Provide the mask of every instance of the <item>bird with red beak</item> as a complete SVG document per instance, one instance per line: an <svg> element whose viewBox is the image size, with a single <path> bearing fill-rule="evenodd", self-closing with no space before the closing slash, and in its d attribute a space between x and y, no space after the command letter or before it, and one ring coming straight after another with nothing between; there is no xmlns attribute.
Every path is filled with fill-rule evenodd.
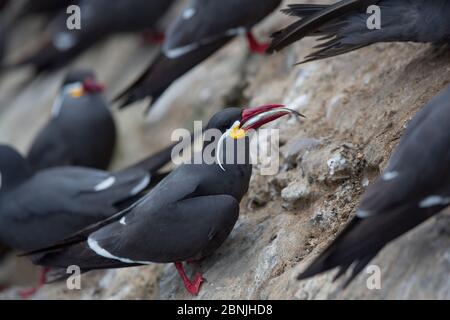
<svg viewBox="0 0 450 320"><path fill-rule="evenodd" d="M104 85L98 82L94 71L81 69L69 72L64 81L53 105L50 119L33 141L28 154L28 159L33 169L38 170L68 165L94 168L103 170L107 169L112 159L116 143L116 125L110 109L103 96Z"/></svg>
<svg viewBox="0 0 450 320"><path fill-rule="evenodd" d="M157 263L174 263L184 283L185 288L193 295L197 295L204 280L199 272L191 281L184 271L182 263L199 261L208 257L218 249L228 237L238 219L239 213L239 203L248 190L250 178L252 174L252 165L248 162L243 164L231 163L224 164L226 170L222 170L220 163L208 164L182 164L175 169L144 197L126 210L81 232L74 237L48 248L32 252L33 260L40 265L61 269L60 277L68 276L65 271L69 265L78 265L83 272L98 269L119 268ZM255 130L267 123L289 114L302 116L297 112L280 105L269 105L245 110L238 108L227 108L214 115L210 120L206 129L219 129L226 139L249 141L246 134L251 130ZM218 145L221 138L205 144L204 148ZM223 144L227 149L231 144ZM246 152L250 144L246 143Z"/></svg>

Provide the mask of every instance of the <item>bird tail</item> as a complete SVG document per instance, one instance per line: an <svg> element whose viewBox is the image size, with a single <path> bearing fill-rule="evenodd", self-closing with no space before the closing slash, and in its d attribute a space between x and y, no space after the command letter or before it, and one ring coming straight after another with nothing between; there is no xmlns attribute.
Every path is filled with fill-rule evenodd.
<svg viewBox="0 0 450 320"><path fill-rule="evenodd" d="M306 4L289 4L287 9L283 9L280 11L286 15L303 18L308 17L315 14L320 11L325 9L329 7L329 5Z"/></svg>
<svg viewBox="0 0 450 320"><path fill-rule="evenodd" d="M283 11L285 14L301 17L302 19L273 34L273 40L271 45L268 50L269 53L279 51L297 41L298 41L307 36L316 35L322 33L319 29L336 19L346 15L351 12L365 7L378 2L380 0L344 0L332 5L315 5L301 4L293 5ZM335 33L338 26L334 25L332 29ZM324 34L328 37L332 37L334 35Z"/></svg>
<svg viewBox="0 0 450 320"><path fill-rule="evenodd" d="M119 110L135 102L148 97L153 98L149 107L150 108L173 82L185 74L197 65L212 55L227 43L232 37L226 37L212 43L200 46L199 48L175 58L168 58L162 51L144 73L127 88L113 99L113 103L119 101Z"/></svg>
<svg viewBox="0 0 450 320"><path fill-rule="evenodd" d="M26 256L35 264L55 269L50 278L50 282L61 280L71 275L66 273L68 266L75 266L79 267L82 273L94 270L113 268L121 268L140 265L138 264L129 264L113 259L106 258L98 255L88 246L88 239L89 235L111 223L118 221L127 214L143 200L139 200L131 206L109 218L94 224L63 240L54 245L22 254L21 256Z"/></svg>
<svg viewBox="0 0 450 320"><path fill-rule="evenodd" d="M340 269L336 275L335 280L339 279L346 274L347 270L351 269L351 273L345 282L344 287L348 286L352 281L370 262L382 249L388 243L414 228L437 213L444 209L444 207L420 208L416 206L407 205L394 210L365 218L361 218L355 217L331 244L298 276L298 280L303 280L336 268Z"/></svg>

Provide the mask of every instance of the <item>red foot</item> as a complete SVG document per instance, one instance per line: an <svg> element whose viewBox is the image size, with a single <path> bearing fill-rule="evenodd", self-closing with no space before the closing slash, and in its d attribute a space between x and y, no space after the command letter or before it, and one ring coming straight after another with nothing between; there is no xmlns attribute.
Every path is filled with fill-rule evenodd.
<svg viewBox="0 0 450 320"><path fill-rule="evenodd" d="M33 296L39 290L45 285L47 278L47 273L51 270L48 268L43 268L41 272L38 284L35 287L23 290L19 292L19 296L20 295L22 299L27 299Z"/></svg>
<svg viewBox="0 0 450 320"><path fill-rule="evenodd" d="M270 45L271 44L261 44L259 43L251 32L247 32L246 36L251 52L258 54L265 54Z"/></svg>
<svg viewBox="0 0 450 320"><path fill-rule="evenodd" d="M157 44L159 44L158 45L163 43L165 39L165 34L162 32L155 30L145 30L142 35L143 37L144 43Z"/></svg>
<svg viewBox="0 0 450 320"><path fill-rule="evenodd" d="M185 287L189 293L195 296L199 293L201 285L204 281L204 279L200 273L197 273L192 282L187 276L184 270L182 263L179 262L174 264L183 281Z"/></svg>

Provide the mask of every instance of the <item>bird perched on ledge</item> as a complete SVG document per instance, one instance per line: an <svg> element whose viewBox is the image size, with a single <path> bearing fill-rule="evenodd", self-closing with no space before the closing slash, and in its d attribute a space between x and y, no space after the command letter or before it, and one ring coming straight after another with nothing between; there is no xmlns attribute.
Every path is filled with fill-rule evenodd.
<svg viewBox="0 0 450 320"><path fill-rule="evenodd" d="M33 142L28 155L28 159L34 170L40 170L46 168L64 166L77 166L101 169L107 169L112 158L116 142L116 126L112 115L101 94L104 89L103 85L97 82L94 72L89 70L77 70L69 73L65 79L59 94L54 103L50 120L40 132Z"/></svg>
<svg viewBox="0 0 450 320"><path fill-rule="evenodd" d="M246 161L208 164L183 164L178 167L137 203L115 216L97 224L54 246L32 253L33 260L38 264L49 267L64 268L73 264L78 265L83 272L97 269L118 268L156 263L174 263L188 291L194 295L198 294L203 278L199 273L192 282L185 274L182 262L197 261L209 256L225 241L238 219L240 201L247 191L253 167L246 156ZM249 130L256 129L266 123L292 113L299 114L280 105L270 105L251 109L229 108L216 114L209 122L207 129L219 129L223 137L204 144L204 149L217 151L223 149L225 154L228 147L234 148L239 141L243 141L245 154L249 156L249 140L247 134ZM234 160L240 155L235 154ZM62 271L61 276L67 276Z"/></svg>
<svg viewBox="0 0 450 320"><path fill-rule="evenodd" d="M294 23L273 35L273 41L268 51L271 52L278 51L307 36L317 36L326 41L316 46L317 51L308 56L302 63L328 58L356 50L375 43L386 42L397 42L446 43L450 42L450 2L446 0L418 0L414 1L408 0L344 0L331 5L295 4L291 5L283 12L303 19ZM380 7L380 20L381 24L379 29L368 28L368 21L371 14L366 11L371 4Z"/></svg>
<svg viewBox="0 0 450 320"><path fill-rule="evenodd" d="M269 45L260 45L250 31L253 27L277 8L282 0L229 0L225 1L205 0L193 0L175 21L170 25L162 51L156 59L139 78L115 99L120 101L121 108L147 97L152 97L152 105L158 99L173 82L215 53L232 39L241 33L246 34L251 51L263 54Z"/></svg>
<svg viewBox="0 0 450 320"><path fill-rule="evenodd" d="M450 133L447 126L450 121L450 87L430 101L414 118L408 126L398 146L395 150L383 175L376 180L362 197L356 216L340 234L298 278L305 279L335 268L341 268L335 278L343 277L348 269L352 269L351 274L345 283L346 287L382 249L390 242L424 222L450 205Z"/></svg>
<svg viewBox="0 0 450 320"><path fill-rule="evenodd" d="M174 0L117 0L113 1L107 0L81 0L79 4L81 13L80 18L80 29L69 30L67 26L68 15L65 11L59 13L51 24L49 37L44 42L38 51L16 63L8 68L26 65L33 65L37 73L50 70L64 66L68 62L86 49L114 33L136 32L154 28L156 24L159 20L170 7Z"/></svg>

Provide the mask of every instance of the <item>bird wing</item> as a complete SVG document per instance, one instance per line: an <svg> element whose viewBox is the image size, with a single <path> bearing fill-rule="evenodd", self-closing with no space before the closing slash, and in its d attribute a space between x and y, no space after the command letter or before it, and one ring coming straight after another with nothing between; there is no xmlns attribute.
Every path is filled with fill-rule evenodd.
<svg viewBox="0 0 450 320"><path fill-rule="evenodd" d="M345 288L383 248L390 242L419 225L434 215L443 210L446 206L438 206L427 208L420 208L414 204L409 204L393 209L385 214L364 218L355 217L348 225L338 236L298 277L299 280L306 279L338 267L341 269L334 279L342 277L348 269L351 269L351 273L344 284Z"/></svg>
<svg viewBox="0 0 450 320"><path fill-rule="evenodd" d="M269 51L278 51L306 36L321 36L320 40L326 40L315 47L316 51L309 55L301 63L337 56L378 42L385 42L408 41L437 43L450 40L449 22L446 18L450 10L450 3L444 0L432 1L407 1L403 0L377 1L363 1L350 0L339 2L324 9L309 5L295 5L292 9L288 9L288 14L302 16L306 13L310 14L315 9L317 13L294 23L286 28L274 34L274 39ZM376 3L380 9L380 15L381 25L379 29L368 27L368 22L371 15L360 9L367 7Z"/></svg>
<svg viewBox="0 0 450 320"><path fill-rule="evenodd" d="M98 249L97 254L101 254L104 250L121 261L132 263L159 262L163 263L193 260L206 256L219 246L229 234L237 221L239 210L239 204L236 199L228 195L218 195L214 196L205 196L186 199L155 209L151 209L144 215L135 215L118 222L109 225L97 231L88 238L88 243L93 250Z"/></svg>
<svg viewBox="0 0 450 320"><path fill-rule="evenodd" d="M65 10L59 12L52 22L46 39L38 50L31 55L23 58L9 67L20 67L24 65L32 64L38 73L61 67L80 53L113 32L127 32L140 31L148 28L152 28L168 9L174 0L160 0L156 1L140 0L97 0L95 1L80 1L81 19L81 28L70 30L67 27L67 14Z"/></svg>
<svg viewBox="0 0 450 320"><path fill-rule="evenodd" d="M233 228L237 220L239 212L239 204L235 198L227 195L215 195L190 198L156 208L146 208L147 212L145 215L125 215L125 219L107 224L90 235L83 241L75 241L30 253L32 259L36 257L38 264L63 268L72 264L78 265L84 272L95 269L114 267L123 267L154 262L167 263L199 259L210 254L221 245ZM126 211L138 210L137 207Z"/></svg>
<svg viewBox="0 0 450 320"><path fill-rule="evenodd" d="M450 153L448 149L450 142L450 135L447 130L443 130L450 119L450 90L448 89L441 94L434 98L421 110L415 116L408 126L398 146L394 151L389 163L382 176L372 184L362 198L358 215L363 217L367 216L387 213L394 208L404 204L413 203L417 206L428 197L437 196L445 197L449 196L447 188L447 181L450 181L450 168L446 165L450 160Z"/></svg>
<svg viewBox="0 0 450 320"><path fill-rule="evenodd" d="M166 55L170 57L182 55L183 52L187 52L225 37L235 35L239 33L241 29L247 29L252 27L269 14L276 9L281 2L280 0L268 0L264 1L254 0L236 0L218 1L196 0L191 2L178 18L170 27L168 32L168 36L163 48Z"/></svg>
<svg viewBox="0 0 450 320"><path fill-rule="evenodd" d="M337 267L342 268L336 277L341 277L353 265L352 272L345 285L349 284L354 278L386 244L414 228L423 222L444 209L450 204L450 170L448 166L450 159L450 135L446 127L450 120L450 89L436 97L421 110L410 123L391 159L383 177L372 184L362 198L361 204L356 216L320 256L300 275L298 279L305 279ZM425 199L435 199L427 203Z"/></svg>
<svg viewBox="0 0 450 320"><path fill-rule="evenodd" d="M153 98L151 104L154 104L157 100L171 84L198 64L205 60L216 52L226 44L232 38L230 36L222 38L218 41L203 46L195 50L189 52L175 59L168 58L161 52L158 56L142 74L127 88L113 100L122 100L120 104L119 108L123 108L128 105L147 97Z"/></svg>
<svg viewBox="0 0 450 320"><path fill-rule="evenodd" d="M68 167L45 170L36 174L28 181L13 192L8 201L8 211L2 213L3 222L7 221L12 230L24 237L30 237L31 249L47 246L61 240L90 225L111 216L117 212L115 204L140 192L149 182L149 176L146 172L138 170L132 172L128 170L127 175L115 175L96 170ZM30 250L29 246L20 245L19 248ZM26 239L22 239L23 245L28 243Z"/></svg>
<svg viewBox="0 0 450 320"><path fill-rule="evenodd" d="M174 170L146 195L141 198L125 209L113 215L84 228L85 229L79 229L71 235L62 240L56 242L51 246L42 246L40 250L34 250L26 255L39 255L42 253L52 252L56 250L61 250L65 249L70 250L69 248L77 244L83 244L91 234L109 225L119 221L126 216L129 220L133 215L145 215L147 211L140 208L158 208L166 204L176 202L188 198L196 196L196 193L199 183L198 179L193 176L186 175L184 170L180 170L184 166L180 166ZM135 169L127 169L119 173L127 175L129 171Z"/></svg>
<svg viewBox="0 0 450 320"><path fill-rule="evenodd" d="M342 17L355 10L363 8L372 4L376 4L380 0L344 0L326 7L306 5L296 5L290 10L285 10L288 14L302 16L307 12L311 13L312 10L317 10L316 14L311 14L306 18L296 22L275 34L276 35L268 51L271 52L278 51L312 33L319 29L323 25L335 19Z"/></svg>

